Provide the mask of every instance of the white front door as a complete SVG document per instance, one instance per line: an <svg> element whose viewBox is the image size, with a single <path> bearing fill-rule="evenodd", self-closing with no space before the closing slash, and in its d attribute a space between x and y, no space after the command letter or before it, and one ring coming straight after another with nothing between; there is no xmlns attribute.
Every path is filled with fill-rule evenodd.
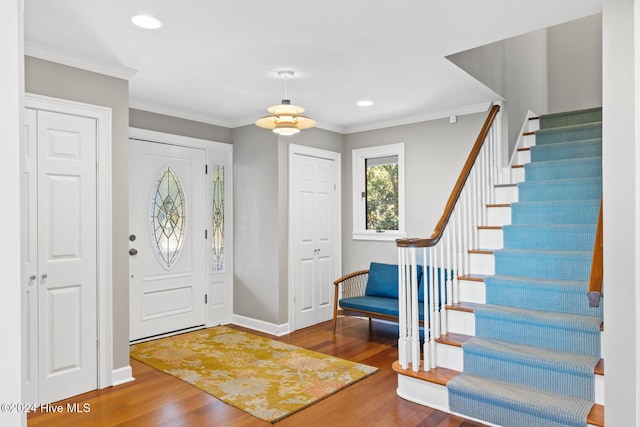
<svg viewBox="0 0 640 427"><path fill-rule="evenodd" d="M336 161L329 159L293 153L292 171L293 177L292 235L294 264L293 268L294 292L294 329L303 328L332 319L333 295L332 281L337 277L337 223L338 219L335 175Z"/></svg>
<svg viewBox="0 0 640 427"><path fill-rule="evenodd" d="M26 222L24 278L25 340L26 373L25 396L32 402L48 403L96 389L97 385L97 233L96 153L97 129L96 119L65 114L27 109L26 113L25 168L25 204Z"/></svg>
<svg viewBox="0 0 640 427"><path fill-rule="evenodd" d="M203 325L206 321L205 299L207 238L206 233L206 199L205 150L131 139L130 147L130 340L135 341L154 336Z"/></svg>

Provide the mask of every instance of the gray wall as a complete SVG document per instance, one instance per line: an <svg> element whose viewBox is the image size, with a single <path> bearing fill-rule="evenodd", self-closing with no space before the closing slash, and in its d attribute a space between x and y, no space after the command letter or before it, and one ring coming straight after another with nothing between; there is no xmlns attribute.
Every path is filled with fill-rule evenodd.
<svg viewBox="0 0 640 427"><path fill-rule="evenodd" d="M278 141L276 135L251 125L232 130L234 145L234 215L234 302L233 313L239 315L275 324L285 323L282 318L282 290L287 288L281 285L285 281L287 276L282 276L280 265L282 254L279 242L281 230L279 197L278 193L279 177Z"/></svg>
<svg viewBox="0 0 640 427"><path fill-rule="evenodd" d="M234 151L234 314L278 325L287 323L288 315L288 144L293 143L332 151L341 152L343 136L335 133L315 128L291 137L279 137L271 132L250 125L233 129L232 134Z"/></svg>
<svg viewBox="0 0 640 427"><path fill-rule="evenodd" d="M132 127L178 135L207 140L226 143L231 143L231 129L219 126L165 115L136 109L129 109L129 125Z"/></svg>
<svg viewBox="0 0 640 427"><path fill-rule="evenodd" d="M540 114L584 108L602 105L602 34L601 14L591 16L451 55L447 58L493 90L505 99L505 115L503 119L509 139L508 154L512 152L528 110Z"/></svg>
<svg viewBox="0 0 640 427"><path fill-rule="evenodd" d="M590 107L601 106L603 101L602 94L602 15L598 14L589 17L548 28L548 79L549 83L548 94L549 103L548 108L548 113L567 111Z"/></svg>
<svg viewBox="0 0 640 427"><path fill-rule="evenodd" d="M368 267L371 261L397 263L397 249L394 241L389 242L356 240L352 239L353 224L352 179L352 158L351 153L353 149L397 143L405 143L406 229L409 237L429 237L441 215L454 184L486 118L487 113L458 116L457 124L449 124L449 118L345 135L345 141L342 159L342 205L343 273L347 273Z"/></svg>
<svg viewBox="0 0 640 427"><path fill-rule="evenodd" d="M128 220L129 216L128 175L128 81L71 67L27 56L25 60L25 92L109 107L112 109L112 135L113 139L112 152L112 188L114 189L112 197L112 234L113 250L112 256L113 304L112 324L113 332L113 369L129 366L129 303L128 250Z"/></svg>
<svg viewBox="0 0 640 427"><path fill-rule="evenodd" d="M605 425L610 426L640 426L640 415L637 408L640 389L639 328L638 317L640 313L640 280L638 268L640 241L639 232L640 162L638 139L639 114L638 63L639 46L632 41L638 42L638 7L640 3L626 0L604 0L603 5L603 147L604 289L605 356L607 365L605 388Z"/></svg>

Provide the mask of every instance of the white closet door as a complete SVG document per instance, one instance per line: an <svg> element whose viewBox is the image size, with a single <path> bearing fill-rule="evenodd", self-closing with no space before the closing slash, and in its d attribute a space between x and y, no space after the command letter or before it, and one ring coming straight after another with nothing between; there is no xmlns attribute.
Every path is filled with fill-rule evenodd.
<svg viewBox="0 0 640 427"><path fill-rule="evenodd" d="M333 306L333 289L332 282L336 274L336 231L337 225L335 177L335 161L327 159L295 154L293 164L294 187L293 192L293 212L294 272L294 328L298 329L310 326L331 319Z"/></svg>
<svg viewBox="0 0 640 427"><path fill-rule="evenodd" d="M37 235L38 272L35 279L38 295L39 399L43 404L97 389L97 311L96 298L97 268L96 147L96 119L43 111L38 111L38 138Z"/></svg>

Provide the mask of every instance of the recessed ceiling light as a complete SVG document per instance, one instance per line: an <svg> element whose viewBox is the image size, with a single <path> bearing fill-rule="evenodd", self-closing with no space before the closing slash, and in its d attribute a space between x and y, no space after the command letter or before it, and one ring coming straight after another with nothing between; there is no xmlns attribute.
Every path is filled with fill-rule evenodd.
<svg viewBox="0 0 640 427"><path fill-rule="evenodd" d="M157 29L162 27L163 23L158 19L154 17L147 15L138 15L131 17L132 23L141 28L148 29Z"/></svg>
<svg viewBox="0 0 640 427"><path fill-rule="evenodd" d="M363 107L367 107L373 105L373 102L369 100L361 100L357 102L357 105Z"/></svg>

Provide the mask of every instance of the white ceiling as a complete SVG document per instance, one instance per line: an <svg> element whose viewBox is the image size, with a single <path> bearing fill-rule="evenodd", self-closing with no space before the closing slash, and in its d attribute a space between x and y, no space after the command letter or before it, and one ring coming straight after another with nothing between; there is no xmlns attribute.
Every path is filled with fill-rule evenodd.
<svg viewBox="0 0 640 427"><path fill-rule="evenodd" d="M284 94L284 81L276 75L278 70L293 70L297 75L287 83L292 104L304 106L309 117L318 120L318 127L344 133L462 113L500 97L445 59L447 55L600 12L602 0L547 0L527 1L501 0L312 0L289 1L239 0L25 0L25 48L28 54L130 78L131 107L232 127L253 123L270 105L279 104ZM153 31L134 27L128 18L139 13L150 13L165 22L162 29ZM365 108L354 105L359 99L371 99L375 105Z"/></svg>

